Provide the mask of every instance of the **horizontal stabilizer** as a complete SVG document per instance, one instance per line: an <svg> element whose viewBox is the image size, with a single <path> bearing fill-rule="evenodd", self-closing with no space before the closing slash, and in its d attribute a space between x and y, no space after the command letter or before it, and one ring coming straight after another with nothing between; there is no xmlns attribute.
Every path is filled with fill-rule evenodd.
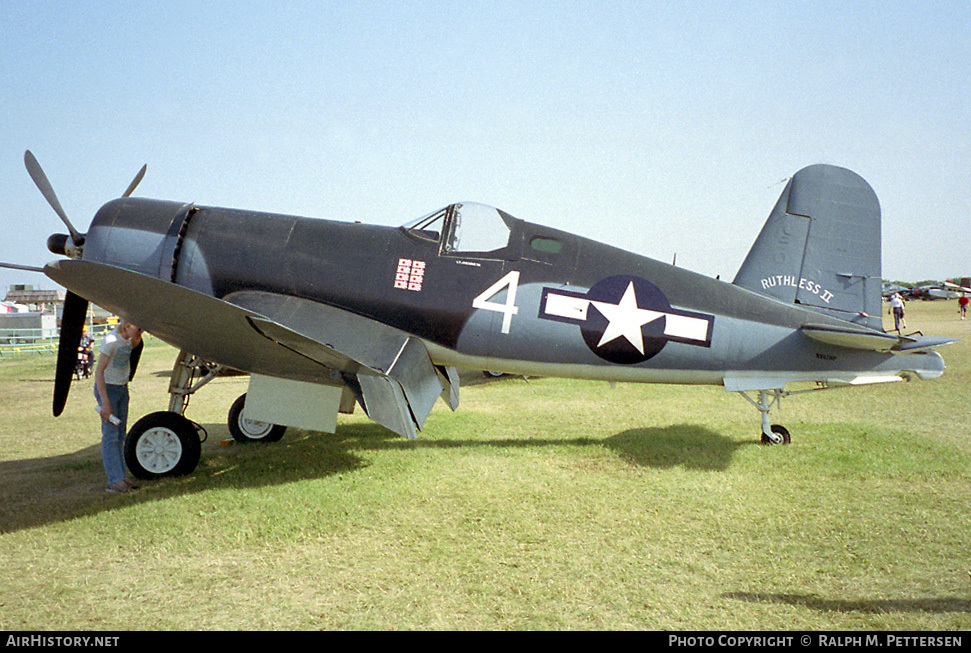
<svg viewBox="0 0 971 653"><path fill-rule="evenodd" d="M745 392L750 391L783 389L790 383L795 383L807 380L801 375L767 374L742 374L726 375L723 380L723 387L730 392Z"/></svg>
<svg viewBox="0 0 971 653"><path fill-rule="evenodd" d="M849 348L876 351L888 351L898 344L898 338L892 335L871 330L825 326L821 325L805 325L801 329L806 336L816 341L831 345Z"/></svg>
<svg viewBox="0 0 971 653"><path fill-rule="evenodd" d="M938 336L906 335L908 336L901 336L899 345L894 347L893 351L908 352L920 351L958 342L956 339Z"/></svg>
<svg viewBox="0 0 971 653"><path fill-rule="evenodd" d="M806 336L816 341L835 346L872 351L905 352L913 352L930 349L952 343L957 342L957 339L937 336L923 336L918 334L903 336L898 336L866 329L850 327L836 327L824 325L805 325L800 329Z"/></svg>

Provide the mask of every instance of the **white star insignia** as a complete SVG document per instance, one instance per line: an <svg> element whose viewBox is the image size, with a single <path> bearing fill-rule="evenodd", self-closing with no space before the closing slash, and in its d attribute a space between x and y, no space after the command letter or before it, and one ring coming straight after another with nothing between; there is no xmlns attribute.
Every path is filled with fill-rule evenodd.
<svg viewBox="0 0 971 653"><path fill-rule="evenodd" d="M640 353L644 355L644 346L641 326L665 316L665 313L638 308L633 281L630 282L619 303L613 304L596 301L589 302L608 319L608 324L598 345L600 347L620 337L627 339Z"/></svg>

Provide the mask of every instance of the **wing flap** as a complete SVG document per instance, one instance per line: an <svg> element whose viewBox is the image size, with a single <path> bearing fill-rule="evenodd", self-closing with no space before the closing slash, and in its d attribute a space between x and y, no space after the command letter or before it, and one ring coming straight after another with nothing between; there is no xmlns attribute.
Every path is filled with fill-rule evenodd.
<svg viewBox="0 0 971 653"><path fill-rule="evenodd" d="M416 439L422 423L417 422L411 409L406 395L401 385L392 378L379 376L357 376L361 395L359 401L369 418L392 431L409 439Z"/></svg>
<svg viewBox="0 0 971 653"><path fill-rule="evenodd" d="M260 291L240 291L226 296L227 301L264 316L250 321L267 337L338 372L341 380L352 389L369 418L409 439L417 436L438 397L442 396L454 410L458 402L457 375L442 372L434 366L424 344L405 332L339 308L301 298Z"/></svg>
<svg viewBox="0 0 971 653"><path fill-rule="evenodd" d="M337 372L355 374L362 373L379 374L376 370L371 370L357 361L320 342L297 333L273 321L257 316L246 317L253 329L269 340L289 350Z"/></svg>
<svg viewBox="0 0 971 653"><path fill-rule="evenodd" d="M395 380L402 389L413 419L420 429L435 403L446 388L432 363L425 346L415 338L409 337L389 371L389 377Z"/></svg>

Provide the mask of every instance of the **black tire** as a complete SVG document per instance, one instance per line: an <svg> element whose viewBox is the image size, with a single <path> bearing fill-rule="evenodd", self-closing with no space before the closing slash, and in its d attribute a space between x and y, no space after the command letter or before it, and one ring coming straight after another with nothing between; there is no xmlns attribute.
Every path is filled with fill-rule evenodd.
<svg viewBox="0 0 971 653"><path fill-rule="evenodd" d="M141 419L129 430L125 442L125 459L127 467L136 478L145 479L184 475L192 472L197 466L201 456L201 443L195 424L179 414L165 411L148 414Z"/></svg>
<svg viewBox="0 0 971 653"><path fill-rule="evenodd" d="M246 393L237 398L230 409L228 416L228 426L231 434L236 441L241 443L262 442L277 442L282 438L286 430L286 426L250 420L245 417L245 405Z"/></svg>
<svg viewBox="0 0 971 653"><path fill-rule="evenodd" d="M783 426L776 424L771 425L771 431L782 438L782 442L776 442L763 433L761 435L761 442L765 445L775 445L779 444L786 445L790 444L791 440L789 431Z"/></svg>

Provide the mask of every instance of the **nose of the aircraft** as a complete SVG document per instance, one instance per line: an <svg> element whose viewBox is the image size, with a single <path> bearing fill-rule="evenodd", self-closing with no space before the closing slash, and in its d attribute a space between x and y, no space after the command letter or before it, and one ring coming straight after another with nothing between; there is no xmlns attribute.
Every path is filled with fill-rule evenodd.
<svg viewBox="0 0 971 653"><path fill-rule="evenodd" d="M75 243L72 237L68 234L54 233L47 240L47 247L49 251L55 254L67 256L75 258L80 251L80 246L83 245L83 236L81 243Z"/></svg>

